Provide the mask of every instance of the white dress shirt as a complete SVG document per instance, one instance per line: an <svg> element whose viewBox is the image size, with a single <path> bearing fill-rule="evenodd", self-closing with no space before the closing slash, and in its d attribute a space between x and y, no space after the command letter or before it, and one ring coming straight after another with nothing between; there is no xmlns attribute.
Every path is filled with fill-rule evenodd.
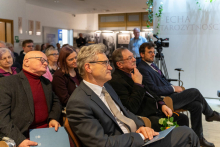
<svg viewBox="0 0 220 147"><path fill-rule="evenodd" d="M111 109L110 109L108 104L105 98L103 92L102 94L102 89L104 86L102 87L91 83L84 80L83 81L89 88L93 90L96 94L102 101L106 106L115 118L116 121L123 132L124 134L129 133L130 133L126 127L125 128L125 124L118 119L117 118L112 112ZM122 111L120 109L118 105L114 102L114 103L119 111L120 111L122 115L124 115ZM140 133L139 133L141 136L144 141L144 136Z"/></svg>

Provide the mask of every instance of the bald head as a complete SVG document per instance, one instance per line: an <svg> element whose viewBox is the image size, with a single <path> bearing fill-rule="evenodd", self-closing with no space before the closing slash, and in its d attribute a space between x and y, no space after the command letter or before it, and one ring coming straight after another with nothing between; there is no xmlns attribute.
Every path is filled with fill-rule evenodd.
<svg viewBox="0 0 220 147"><path fill-rule="evenodd" d="M41 76L45 73L46 73L48 63L47 62L47 58L45 54L43 52L39 51L31 51L27 53L24 58L23 63L23 69L27 71L36 75Z"/></svg>

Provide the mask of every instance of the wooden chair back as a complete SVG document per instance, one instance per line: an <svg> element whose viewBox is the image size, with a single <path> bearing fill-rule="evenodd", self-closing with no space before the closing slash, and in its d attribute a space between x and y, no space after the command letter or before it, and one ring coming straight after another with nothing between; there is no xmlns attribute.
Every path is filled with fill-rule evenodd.
<svg viewBox="0 0 220 147"><path fill-rule="evenodd" d="M65 121L64 126L69 135L73 141L75 147L82 147L82 143L81 142L74 132L72 130L69 125L68 119L66 117Z"/></svg>

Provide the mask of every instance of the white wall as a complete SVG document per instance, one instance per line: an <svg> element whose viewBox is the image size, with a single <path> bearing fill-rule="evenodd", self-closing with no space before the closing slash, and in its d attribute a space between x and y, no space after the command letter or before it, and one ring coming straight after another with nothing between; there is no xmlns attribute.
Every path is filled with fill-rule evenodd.
<svg viewBox="0 0 220 147"><path fill-rule="evenodd" d="M14 21L14 36L19 36L19 39L30 39L34 40L35 43L42 43L43 39L42 35L40 36L33 35L29 35L25 32L28 30L28 20L33 20L35 26L35 21L40 21L41 23L41 29L43 25L44 26L53 27L63 29L67 29L88 30L97 30L98 28L98 14L80 14L75 16L75 17L70 14L54 10L27 4L25 0L0 0L0 18L5 19L9 19ZM23 34L19 34L18 29L18 17L22 17L22 24ZM15 51L19 52L22 48L17 44L19 43L15 43Z"/></svg>
<svg viewBox="0 0 220 147"><path fill-rule="evenodd" d="M206 97L217 98L217 90L220 90L220 85L219 87L220 79L219 73L220 67L220 57L219 59L220 52L220 48L218 44L219 40L220 32L220 22L219 24L220 17L219 12L220 14L220 1L213 1L211 4L209 1L205 2L200 2L201 6L201 11L195 1L189 0L178 0L178 3L176 0L161 0L159 1L154 1L154 13L158 12L158 8L161 1L163 2L163 11L160 30L161 31L160 38L170 38L170 48L164 48L163 51L167 65L168 70L170 78L178 78L178 72L173 70L176 68L183 68L184 72L181 73L181 79L184 83L184 87L188 88L192 88L194 87L200 90L202 94ZM157 19L154 19L154 29L156 29ZM176 82L172 84L179 84Z"/></svg>

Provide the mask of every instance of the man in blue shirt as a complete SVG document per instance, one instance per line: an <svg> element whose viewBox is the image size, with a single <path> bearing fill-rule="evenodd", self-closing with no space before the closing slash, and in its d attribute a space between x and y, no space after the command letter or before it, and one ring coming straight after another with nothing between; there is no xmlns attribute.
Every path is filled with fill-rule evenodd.
<svg viewBox="0 0 220 147"><path fill-rule="evenodd" d="M136 58L136 63L137 67L138 65L141 60L141 58L139 52L139 48L143 43L147 42L146 38L145 38L141 36L140 37L140 32L139 28L134 28L133 31L133 33L135 37L130 40L128 48L134 55Z"/></svg>

